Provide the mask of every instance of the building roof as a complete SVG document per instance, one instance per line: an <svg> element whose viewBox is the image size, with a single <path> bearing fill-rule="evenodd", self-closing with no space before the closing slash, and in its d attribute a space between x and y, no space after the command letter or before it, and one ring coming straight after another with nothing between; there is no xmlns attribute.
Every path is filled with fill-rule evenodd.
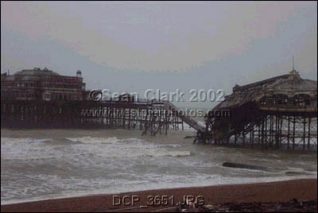
<svg viewBox="0 0 318 213"><path fill-rule="evenodd" d="M51 75L49 76L55 75L53 76L59 75L58 73L51 71L53 70L49 70L46 68L42 69L42 70L39 68L35 68L33 69L25 69L18 72L13 75L17 75L43 75L41 76L46 75Z"/></svg>
<svg viewBox="0 0 318 213"><path fill-rule="evenodd" d="M289 96L287 97L292 97L298 94L305 94L310 96L311 98L316 99L317 97L317 81L302 79L299 74L296 70L292 70L289 74L282 75L264 80L242 86L236 85L233 89L233 93L230 95L225 97L225 100L216 106L214 109L227 108L231 108L240 106L248 102L258 102L262 97L266 96L270 96L279 94Z"/></svg>

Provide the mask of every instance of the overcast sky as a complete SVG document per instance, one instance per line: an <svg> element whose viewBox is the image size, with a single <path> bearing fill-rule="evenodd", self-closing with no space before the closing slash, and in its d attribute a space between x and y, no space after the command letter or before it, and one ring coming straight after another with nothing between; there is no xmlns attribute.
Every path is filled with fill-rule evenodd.
<svg viewBox="0 0 318 213"><path fill-rule="evenodd" d="M1 72L13 72L26 68L45 67L66 75L75 75L76 70L82 70L88 88L109 88L113 90L138 91L148 88L157 88L167 90L197 88L210 89L222 88L229 93L235 84L244 84L289 72L292 65L292 58L294 54L296 68L304 78L317 79L317 2L311 2L136 2L5 2L1 1Z"/></svg>

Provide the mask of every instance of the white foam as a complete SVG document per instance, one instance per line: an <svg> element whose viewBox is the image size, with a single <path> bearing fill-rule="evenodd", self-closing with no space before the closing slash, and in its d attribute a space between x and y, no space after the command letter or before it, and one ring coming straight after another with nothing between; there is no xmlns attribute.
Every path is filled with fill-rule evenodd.
<svg viewBox="0 0 318 213"><path fill-rule="evenodd" d="M98 189L67 192L56 194L37 196L32 197L34 198L23 199L19 199L1 200L1 205L15 204L20 203L46 200L51 199L55 199L86 196L98 195L117 194L121 193L139 191L149 190L164 189L168 189L186 187L199 187L221 185L231 185L253 183L259 183L279 181L283 181L301 179L310 179L316 177L306 176L301 176L293 177L287 176L279 177L275 177L267 178L269 177L255 178L231 178L219 176L212 176L208 177L200 176L196 177L196 181L190 182L185 182L179 181L180 177L171 178L171 182L166 182L162 181L158 183L150 183L146 184L145 182L135 185L131 184L131 185L124 184L120 187L109 189L104 189L100 188Z"/></svg>
<svg viewBox="0 0 318 213"><path fill-rule="evenodd" d="M290 163L277 161L279 159L284 159L280 154L273 156L261 152L257 155L233 149L185 145L167 137L164 142L154 142L150 139L129 137L123 138L115 137L95 137L91 136L77 137L69 137L65 140L60 134L58 139L2 138L1 146L2 150L1 155L2 160L1 164L4 168L1 175L1 203L12 203L56 198L61 197L87 195L93 194L116 193L151 189L228 184L271 181L275 180L294 179L302 177L314 177L315 171L305 175L300 174L292 175L286 175L286 173L227 170L219 166L222 161L235 159L252 160L256 157L262 159L271 159L275 164L281 164L286 168L286 164L295 168L287 168L286 171L295 170L305 167L314 169L312 161L304 158L294 159ZM48 140L51 143L43 143Z"/></svg>
<svg viewBox="0 0 318 213"><path fill-rule="evenodd" d="M182 157L191 156L191 152L189 151L165 151L157 152L159 151L155 151L153 152L149 152L145 154L146 156L157 157L163 157L165 156L170 157L168 156L173 157Z"/></svg>
<svg viewBox="0 0 318 213"><path fill-rule="evenodd" d="M116 137L110 137L106 138L102 137L98 137L84 136L85 137L81 137L67 138L65 139L75 142L77 142L89 144L109 144L116 143L120 140Z"/></svg>

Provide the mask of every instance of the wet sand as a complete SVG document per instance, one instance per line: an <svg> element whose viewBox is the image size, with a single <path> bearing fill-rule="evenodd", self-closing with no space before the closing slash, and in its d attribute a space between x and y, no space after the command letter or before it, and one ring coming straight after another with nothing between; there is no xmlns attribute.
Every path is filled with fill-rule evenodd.
<svg viewBox="0 0 318 213"><path fill-rule="evenodd" d="M317 179L301 179L297 180L292 180L275 182L232 185L225 185L201 187L194 187L170 189L151 190L125 193L114 195L95 195L89 196L47 200L15 204L1 205L1 212L20 212L24 211L49 212L63 212L67 211L78 212L82 212L91 211L96 212L124 210L139 211L148 211L162 209L172 207L183 200L184 196L197 198L199 202L204 202L204 204L236 203L257 202L286 202L295 199L302 201L311 200L317 200ZM119 200L121 200L121 204L119 206Z"/></svg>

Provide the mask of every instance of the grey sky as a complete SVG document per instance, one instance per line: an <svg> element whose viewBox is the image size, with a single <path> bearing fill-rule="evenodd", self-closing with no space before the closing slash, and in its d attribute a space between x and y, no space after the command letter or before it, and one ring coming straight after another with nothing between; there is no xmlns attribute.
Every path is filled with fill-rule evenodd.
<svg viewBox="0 0 318 213"><path fill-rule="evenodd" d="M288 72L291 68L291 57L295 56L296 68L304 78L317 79L317 2L171 2L165 3L155 2L1 2L1 73L9 69L13 72L24 68L41 67L45 66L62 74L73 75L78 68L82 71L89 88L110 88L114 90L141 90L149 87L170 90L177 88L222 88L229 92L234 84L243 84Z"/></svg>

